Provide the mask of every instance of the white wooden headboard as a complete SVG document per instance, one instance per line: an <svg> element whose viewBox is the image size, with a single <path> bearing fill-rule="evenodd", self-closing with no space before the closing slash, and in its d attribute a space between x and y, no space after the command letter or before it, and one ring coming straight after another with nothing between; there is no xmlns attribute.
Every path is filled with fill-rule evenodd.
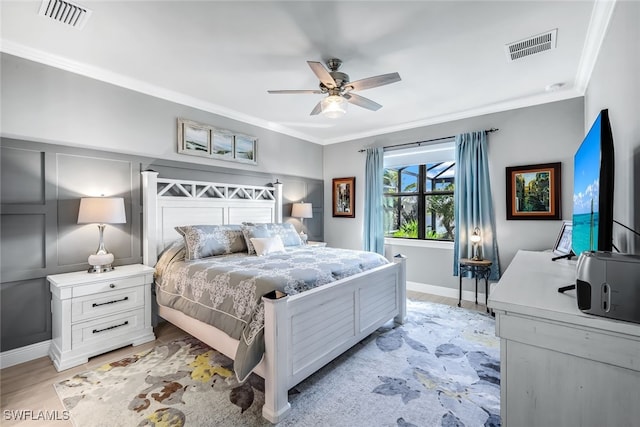
<svg viewBox="0 0 640 427"><path fill-rule="evenodd" d="M198 225L240 224L244 222L282 222L282 184L277 182L271 187L256 186L158 178L158 173L153 171L143 171L142 175L143 197L143 261L146 266L155 266L159 253L169 244L180 236L173 228L182 225Z"/></svg>

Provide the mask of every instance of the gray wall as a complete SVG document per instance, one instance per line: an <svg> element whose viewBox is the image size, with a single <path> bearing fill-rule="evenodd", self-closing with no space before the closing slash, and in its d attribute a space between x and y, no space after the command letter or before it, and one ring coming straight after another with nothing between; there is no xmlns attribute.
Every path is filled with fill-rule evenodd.
<svg viewBox="0 0 640 427"><path fill-rule="evenodd" d="M614 138L615 160L614 219L640 232L640 24L640 2L618 1L616 5L585 96L585 134L601 109L608 108ZM614 242L621 252L640 253L640 238L614 224Z"/></svg>
<svg viewBox="0 0 640 427"><path fill-rule="evenodd" d="M126 200L127 224L106 227L105 238L108 249L116 255L116 265L141 262L141 223L140 171L149 168L160 172L160 176L210 181L264 185L277 179L284 183L284 215L289 216L292 202L303 200L314 203L314 217L304 222L311 240L323 240L323 214L322 149L319 145L189 107L150 96L6 54L1 54L0 102L2 106L0 168L1 172L0 283L2 337L1 352L49 339L51 335L50 295L46 275L88 268L86 257L96 250L98 236L94 225L76 225L79 197L99 194L123 196ZM258 137L257 166L177 154L177 121L180 117ZM285 218L299 228L299 219Z"/></svg>
<svg viewBox="0 0 640 427"><path fill-rule="evenodd" d="M504 271L518 249L544 250L552 247L560 227L561 221L506 221L506 204L504 168L508 166L557 161L562 161L562 207L564 219L571 219L573 180L573 155L600 110L608 107L613 130L616 162L614 219L640 231L640 106L640 2L617 2L584 98L520 109L401 132L325 147L325 172L326 240L332 245L360 248L362 244L362 216L355 219L331 218L331 178L345 176L357 176L357 211L362 212L363 200L364 156L356 151L362 147L394 144L451 135L462 132L498 127L500 131L489 135L489 153L501 266ZM451 275L452 249L444 245L440 248L406 247L392 247L393 253L401 252L408 256L408 280L453 288L457 287L457 279ZM614 224L614 238L616 246L623 252L640 253L640 238ZM465 283L465 289L471 290L471 281ZM347 165L335 162L343 158Z"/></svg>
<svg viewBox="0 0 640 427"><path fill-rule="evenodd" d="M488 148L490 175L496 220L498 243L502 272L508 266L518 249L543 250L553 247L563 221L506 220L506 190L505 167L556 162L562 162L562 214L564 219L572 219L573 155L584 135L583 110L583 98L567 100L497 113L327 146L324 151L325 189L325 239L330 245L358 249L362 248L365 155L357 150L369 146L383 146L449 136L464 132L488 129L494 127L501 129L488 135ZM408 256L407 273L409 281L452 288L458 288L458 279L452 275L453 244L442 243L431 247L391 247L392 253L402 253ZM331 178L356 176L356 219L333 218L331 212ZM464 284L465 289L472 290L470 280Z"/></svg>
<svg viewBox="0 0 640 427"><path fill-rule="evenodd" d="M0 212L0 294L1 352L51 339L50 293L46 275L88 269L87 257L97 249L98 231L95 225L80 225L76 223L80 197L101 195L125 197L127 224L108 225L105 231L105 245L116 256L115 265L141 263L141 199L140 172L149 168L158 171L162 177L183 178L206 181L264 185L278 180L283 183L285 221L291 222L299 229L299 219L290 218L291 203L304 199L314 204L314 217L304 222L311 240L323 240L323 180L274 173L270 174L148 158L136 156L4 138L0 142L1 199Z"/></svg>
<svg viewBox="0 0 640 427"><path fill-rule="evenodd" d="M1 122L2 136L31 141L56 143L68 146L82 147L170 160L269 173L275 171L288 175L322 179L322 146L200 110L164 100L41 64L6 54L1 54L1 91L2 111ZM258 137L258 166L177 154L177 121L180 117Z"/></svg>

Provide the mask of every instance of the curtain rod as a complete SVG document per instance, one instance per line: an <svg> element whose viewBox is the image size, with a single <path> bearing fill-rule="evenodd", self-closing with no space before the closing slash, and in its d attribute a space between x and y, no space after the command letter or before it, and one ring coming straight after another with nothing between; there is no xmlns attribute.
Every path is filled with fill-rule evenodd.
<svg viewBox="0 0 640 427"><path fill-rule="evenodd" d="M447 136L449 137L444 137L431 139L422 141L406 143L389 146L384 146L383 149L387 149L411 145L415 145L419 146L423 144L438 141L452 139L456 136ZM500 130L497 128L491 128L483 132L489 133L496 132ZM361 149L357 152L365 152L367 149Z"/></svg>

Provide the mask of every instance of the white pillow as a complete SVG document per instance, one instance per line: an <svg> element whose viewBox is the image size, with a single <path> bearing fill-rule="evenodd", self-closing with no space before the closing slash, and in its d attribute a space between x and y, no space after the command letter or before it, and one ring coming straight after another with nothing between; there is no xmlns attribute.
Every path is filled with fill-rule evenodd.
<svg viewBox="0 0 640 427"><path fill-rule="evenodd" d="M262 256L273 253L281 252L285 251L284 245L282 239L276 235L277 236L262 238L251 238L250 240L253 245L258 256Z"/></svg>

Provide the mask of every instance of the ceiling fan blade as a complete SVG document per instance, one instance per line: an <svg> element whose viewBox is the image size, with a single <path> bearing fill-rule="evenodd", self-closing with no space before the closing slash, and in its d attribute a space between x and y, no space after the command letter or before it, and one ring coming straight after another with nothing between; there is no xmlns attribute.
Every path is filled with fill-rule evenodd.
<svg viewBox="0 0 640 427"><path fill-rule="evenodd" d="M318 115L322 110L321 106L321 102L318 102L314 108L311 112L310 115Z"/></svg>
<svg viewBox="0 0 640 427"><path fill-rule="evenodd" d="M322 63L314 61L307 61L310 67L315 74L322 83L329 88L333 88L337 86L335 81L331 75Z"/></svg>
<svg viewBox="0 0 640 427"><path fill-rule="evenodd" d="M343 95L346 100L347 99L349 103L371 110L376 111L378 110L383 106L367 98L358 95L353 93L350 93Z"/></svg>
<svg viewBox="0 0 640 427"><path fill-rule="evenodd" d="M267 92L270 94L321 94L324 93L320 90L268 90Z"/></svg>
<svg viewBox="0 0 640 427"><path fill-rule="evenodd" d="M350 87L354 88L351 90L358 91L381 86L397 82L401 80L400 75L397 72L366 78L352 82L350 82L345 86Z"/></svg>

